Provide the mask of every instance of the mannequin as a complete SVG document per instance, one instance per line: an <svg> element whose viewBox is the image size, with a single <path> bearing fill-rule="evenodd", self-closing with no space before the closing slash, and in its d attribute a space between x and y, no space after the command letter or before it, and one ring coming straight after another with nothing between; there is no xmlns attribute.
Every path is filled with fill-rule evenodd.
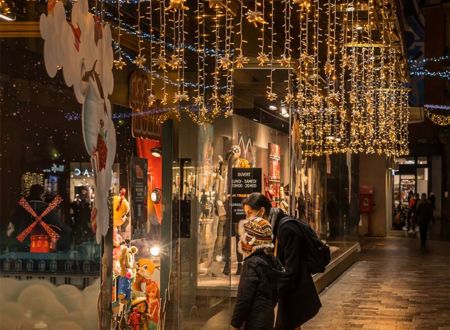
<svg viewBox="0 0 450 330"><path fill-rule="evenodd" d="M211 176L212 187L210 193L210 202L211 204L210 217L214 219L211 230L213 235L215 236L214 241L211 245L208 254L207 275L214 276L221 271L217 261L222 258L222 251L225 240L224 226L227 218L224 203L226 196L224 188L225 186L225 181L223 175L224 171L223 166L224 162L222 156L218 155L218 164L215 167Z"/></svg>
<svg viewBox="0 0 450 330"><path fill-rule="evenodd" d="M229 231L229 227L231 224L231 236L235 237L236 250L236 254L238 265L236 275L240 275L242 269L243 255L239 252L238 247L239 238L238 223L232 223L231 216L230 213L228 221L226 221L224 230L226 238L223 250L223 254L225 258L226 262L223 270L223 274L228 275L230 274L230 264L231 260L230 245L230 238L227 234ZM241 157L241 148L237 145L233 145L228 152L226 157L227 165L227 204L230 205L231 203L231 198L233 194L231 187L232 177L232 168L250 168L250 164L249 161ZM230 210L230 207L227 208Z"/></svg>

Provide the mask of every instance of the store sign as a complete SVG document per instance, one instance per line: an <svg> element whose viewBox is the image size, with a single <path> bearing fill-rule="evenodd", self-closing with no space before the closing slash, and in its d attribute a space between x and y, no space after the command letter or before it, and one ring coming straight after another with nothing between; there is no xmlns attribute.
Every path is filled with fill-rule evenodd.
<svg viewBox="0 0 450 330"><path fill-rule="evenodd" d="M148 105L148 97L150 93L150 83L148 75L138 72L134 72L131 76L129 84L129 104L132 110L132 134L134 138L155 139L159 139L161 134L161 125L158 119L161 110L156 105L157 102L150 107Z"/></svg>
<svg viewBox="0 0 450 330"><path fill-rule="evenodd" d="M262 192L262 168L232 168L232 195L243 194L250 194L254 192Z"/></svg>
<svg viewBox="0 0 450 330"><path fill-rule="evenodd" d="M93 172L87 169L85 169L75 168L73 171L73 175L78 177L82 176L83 177L93 177Z"/></svg>
<svg viewBox="0 0 450 330"><path fill-rule="evenodd" d="M51 167L52 168L43 169L43 172L46 173L63 173L65 169L64 165L58 165L54 163L53 163Z"/></svg>
<svg viewBox="0 0 450 330"><path fill-rule="evenodd" d="M147 223L147 174L148 168L147 159L135 157L131 158L131 180L130 184L131 188L131 215L132 237L133 239L137 239L145 237L149 230Z"/></svg>

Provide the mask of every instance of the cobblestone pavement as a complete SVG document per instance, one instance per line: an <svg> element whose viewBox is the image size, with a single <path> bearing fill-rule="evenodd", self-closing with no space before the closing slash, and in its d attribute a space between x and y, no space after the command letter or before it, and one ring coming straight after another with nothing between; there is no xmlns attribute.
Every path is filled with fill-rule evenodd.
<svg viewBox="0 0 450 330"><path fill-rule="evenodd" d="M427 251L420 251L418 238L398 238L367 239L363 242L361 259L346 272L327 289L321 295L323 307L315 318L303 326L301 330L325 329L329 330L340 329L446 329L450 329L450 242L429 241Z"/></svg>

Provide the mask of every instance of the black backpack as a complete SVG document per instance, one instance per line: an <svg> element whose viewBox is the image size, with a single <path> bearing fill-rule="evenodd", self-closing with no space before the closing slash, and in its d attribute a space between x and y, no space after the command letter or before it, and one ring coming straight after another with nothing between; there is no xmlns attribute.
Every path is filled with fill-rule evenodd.
<svg viewBox="0 0 450 330"><path fill-rule="evenodd" d="M310 274L323 273L326 267L329 263L331 259L331 254L329 246L322 242L313 229L309 225L294 218L289 217L285 217L280 220L278 229L283 225L288 222L293 222L297 224L300 230L301 238L299 239L304 240L304 246L306 246L308 252L306 254L306 261L307 269Z"/></svg>

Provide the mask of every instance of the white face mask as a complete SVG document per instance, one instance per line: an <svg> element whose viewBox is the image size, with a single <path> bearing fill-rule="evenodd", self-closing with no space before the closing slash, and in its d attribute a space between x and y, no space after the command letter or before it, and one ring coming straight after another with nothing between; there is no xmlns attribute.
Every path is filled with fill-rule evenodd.
<svg viewBox="0 0 450 330"><path fill-rule="evenodd" d="M257 218L262 218L262 216L263 216L265 212L264 208L261 208L256 214L249 217L246 217L246 220L251 221L249 220L253 220Z"/></svg>

